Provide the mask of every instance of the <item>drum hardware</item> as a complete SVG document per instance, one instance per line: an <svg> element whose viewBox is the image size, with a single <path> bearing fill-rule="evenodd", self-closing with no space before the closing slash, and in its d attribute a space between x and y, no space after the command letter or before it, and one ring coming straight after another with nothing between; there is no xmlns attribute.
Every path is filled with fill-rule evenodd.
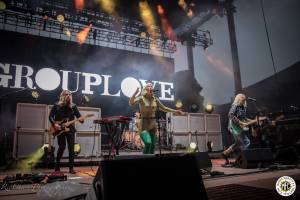
<svg viewBox="0 0 300 200"><path fill-rule="evenodd" d="M140 150L143 148L143 144L139 136L138 131L137 122L134 118L129 124L128 129L123 135L123 145L121 148L121 149L136 150Z"/></svg>

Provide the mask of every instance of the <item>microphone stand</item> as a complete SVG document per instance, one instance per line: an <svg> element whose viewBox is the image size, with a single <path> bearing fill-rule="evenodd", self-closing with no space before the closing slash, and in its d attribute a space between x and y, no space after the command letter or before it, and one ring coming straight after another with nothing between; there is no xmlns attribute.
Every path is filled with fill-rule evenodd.
<svg viewBox="0 0 300 200"><path fill-rule="evenodd" d="M194 133L196 140L196 147L195 152L199 152L198 139L197 135L197 131L196 129Z"/></svg>
<svg viewBox="0 0 300 200"><path fill-rule="evenodd" d="M160 128L161 130L160 123L160 119L159 121L160 113L158 103L156 102L157 106L155 113L156 120L158 127L157 126L158 134L158 141L159 149L159 153L160 157L162 155L161 150L161 135ZM155 101L156 101L156 97L157 98L154 94Z"/></svg>
<svg viewBox="0 0 300 200"><path fill-rule="evenodd" d="M259 118L259 115L261 111L260 112L259 107L257 103L257 100L253 101L254 103L256 115L255 115L257 123L257 129L255 130L256 132L256 137L260 138L259 139L259 145L261 148L262 143L261 138L262 131L261 133L261 126ZM252 138L253 137L252 132L253 132L253 128L251 131Z"/></svg>

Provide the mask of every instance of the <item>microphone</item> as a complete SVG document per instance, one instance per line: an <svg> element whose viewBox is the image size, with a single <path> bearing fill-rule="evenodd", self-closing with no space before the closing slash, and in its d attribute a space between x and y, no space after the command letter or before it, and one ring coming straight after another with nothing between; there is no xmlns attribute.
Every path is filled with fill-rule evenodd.
<svg viewBox="0 0 300 200"><path fill-rule="evenodd" d="M248 100L255 101L256 103L256 99L251 97L247 97Z"/></svg>

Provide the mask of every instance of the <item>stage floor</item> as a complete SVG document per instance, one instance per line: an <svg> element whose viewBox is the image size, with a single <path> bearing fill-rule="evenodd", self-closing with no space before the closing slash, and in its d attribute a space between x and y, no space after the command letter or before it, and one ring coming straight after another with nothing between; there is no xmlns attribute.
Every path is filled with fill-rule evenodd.
<svg viewBox="0 0 300 200"><path fill-rule="evenodd" d="M275 186L277 179L283 176L290 176L296 181L297 187L293 197L300 199L300 172L299 168L289 168L289 166L284 167L281 169L272 170L262 169L244 169L231 167L229 168L222 167L223 159L211 159L213 166L211 171L221 172L225 175L220 175L212 176L208 174L203 174L203 180L209 199L265 199L279 199L283 198L276 191ZM62 172L66 173L68 180L64 184L69 185L73 183L81 186L77 191L83 193L88 191L91 185L98 168L97 166L79 166L75 168L77 174L68 174L68 168L66 167L62 168ZM0 200L12 200L25 199L29 200L34 199L40 199L40 194L41 188L36 186L34 188L30 185L24 186L6 190L0 190ZM0 171L0 178L2 179L7 175L14 175L21 172L13 170ZM54 170L42 168L32 169L32 173L50 173ZM123 180L125 185L127 180ZM140 180L141 184L142 180Z"/></svg>

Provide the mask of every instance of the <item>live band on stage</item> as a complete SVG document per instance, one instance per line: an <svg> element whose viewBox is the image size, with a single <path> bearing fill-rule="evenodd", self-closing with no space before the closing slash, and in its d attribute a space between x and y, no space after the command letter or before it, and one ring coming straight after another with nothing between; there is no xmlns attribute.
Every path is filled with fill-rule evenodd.
<svg viewBox="0 0 300 200"><path fill-rule="evenodd" d="M108 157L110 159L118 155L120 150L125 149L130 150L143 151L143 154L154 154L157 144L161 154L162 146L172 151L172 135L167 133L166 129L168 121L157 114L158 110L174 113L176 115L187 115L187 113L180 110L177 110L164 106L155 95L152 83L147 83L142 90L140 95L139 87L129 99L129 106L138 105L139 109L131 116L111 116L98 119L92 114L81 115L77 107L73 102L71 92L67 90L62 91L59 98L59 102L52 107L49 117L51 125L48 131L50 148L47 150L53 153L53 138L57 138L58 148L55 163L55 171L60 171L60 160L67 145L69 152L69 173L76 173L74 169L74 147L76 130L74 125L77 123L83 123L91 118L94 124L99 124L108 135L109 150ZM270 147L275 144L269 138L273 137L271 129L275 129L280 123L286 123L286 119L282 114L278 116L273 120L265 116L260 113L253 119L248 118L246 114L247 104L247 99L254 100L243 94L237 94L230 108L228 115L228 129L234 143L221 153L224 159L224 167L230 165L229 158L233 152L237 154L247 149L252 145L258 145L255 147ZM239 155L234 163L235 165L242 161Z"/></svg>

